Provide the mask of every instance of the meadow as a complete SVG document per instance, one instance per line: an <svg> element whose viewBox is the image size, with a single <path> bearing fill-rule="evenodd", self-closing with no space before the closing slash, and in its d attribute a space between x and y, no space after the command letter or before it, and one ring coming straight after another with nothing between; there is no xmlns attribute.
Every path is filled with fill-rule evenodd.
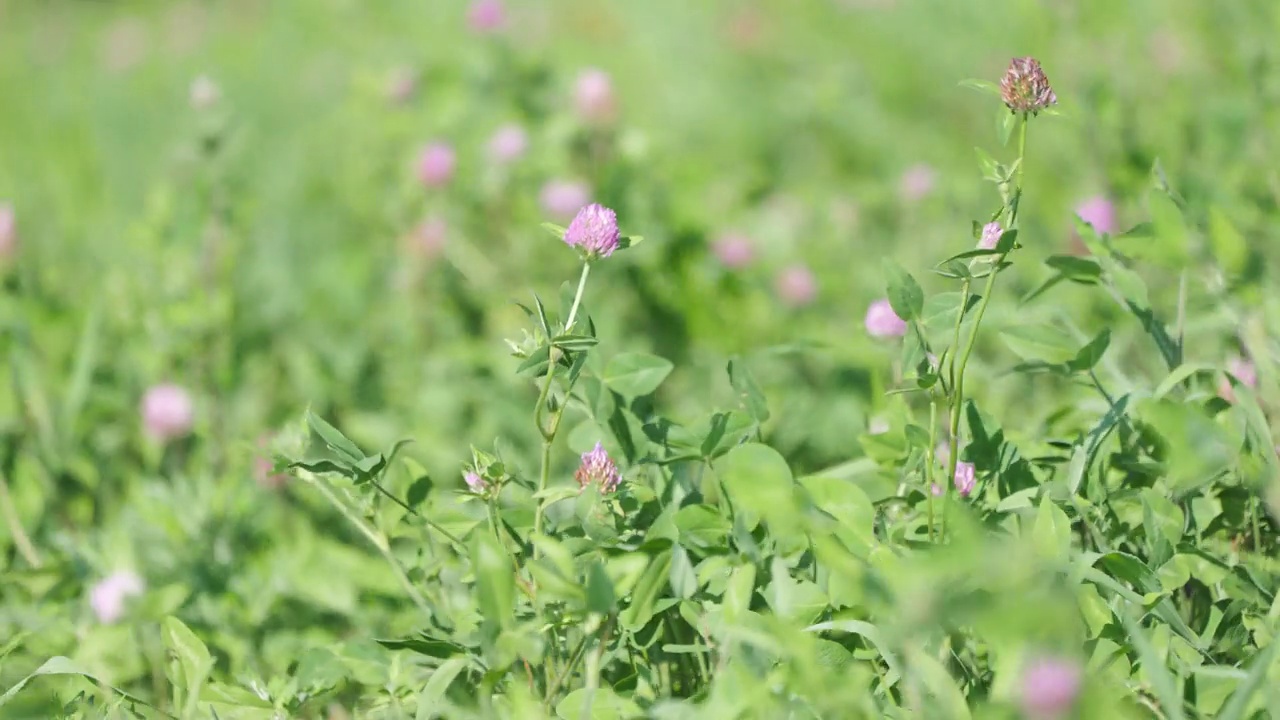
<svg viewBox="0 0 1280 720"><path fill-rule="evenodd" d="M1208 4L1191 0L703 0L71 1L0 0L0 718L623 718L1258 719L1280 717L1280 451L1270 418L1280 410L1280 208L1280 5L1263 0Z"/></svg>

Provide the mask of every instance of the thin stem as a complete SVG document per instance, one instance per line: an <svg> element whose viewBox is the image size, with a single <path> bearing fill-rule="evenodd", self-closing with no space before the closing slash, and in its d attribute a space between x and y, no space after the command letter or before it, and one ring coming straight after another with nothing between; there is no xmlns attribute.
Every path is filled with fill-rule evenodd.
<svg viewBox="0 0 1280 720"><path fill-rule="evenodd" d="M584 294L585 288L591 265L590 262L584 262L574 300L571 307L566 323L565 328L566 333L570 332L574 324L581 300Z"/></svg>
<svg viewBox="0 0 1280 720"><path fill-rule="evenodd" d="M544 700L544 705L549 705L560 688L576 668L582 657L591 634L587 633L580 639L563 671L558 675L549 687Z"/></svg>
<svg viewBox="0 0 1280 720"><path fill-rule="evenodd" d="M383 495L414 516L422 521L429 527L442 535L456 546L459 550L465 550L465 547L461 540L425 515L422 514L388 491L380 484L375 481L371 481L372 486Z"/></svg>
<svg viewBox="0 0 1280 720"><path fill-rule="evenodd" d="M7 479L4 474L0 471L0 510L10 528L14 543L28 564L37 569L42 568L42 562L38 552L25 531L10 492Z"/></svg>
<svg viewBox="0 0 1280 720"><path fill-rule="evenodd" d="M551 456L551 439L545 439L542 447L538 493L544 492L549 482ZM545 499L540 497L535 513L534 534L541 534L544 511L546 506ZM535 544L534 553L536 559L538 552Z"/></svg>
<svg viewBox="0 0 1280 720"><path fill-rule="evenodd" d="M586 696L583 715L590 718L590 709L594 694L599 686L602 656L610 638L614 620L611 614L603 626L595 648L588 659L586 671L587 676L585 684Z"/></svg>
<svg viewBox="0 0 1280 720"><path fill-rule="evenodd" d="M958 441L960 417L964 399L964 377L994 286L995 281L1008 255L1007 251L995 259L986 280L973 325L957 367L953 364L953 401L951 409L947 487L945 491L940 535L945 536L949 502L951 497L950 487L957 468L959 445ZM1025 154L1028 119L1025 113L1019 124L1018 154L1016 179L1013 197L1015 201L1010 210L1009 230L1017 226L1018 213L1022 202L1022 191L1025 172ZM961 304L961 317L957 322L956 332L958 348L959 327L965 305ZM967 304L968 284L966 280L963 302Z"/></svg>
<svg viewBox="0 0 1280 720"><path fill-rule="evenodd" d="M388 563L411 599L425 615L433 614L426 600L413 585L404 569L391 551L389 543L385 536L376 530L356 514L338 497L329 482L321 476L308 474L308 479L320 490L321 494L367 537Z"/></svg>
<svg viewBox="0 0 1280 720"><path fill-rule="evenodd" d="M937 399L935 394L930 390L930 423L929 427L930 437L929 446L927 450L926 470L925 472L927 504L928 508L928 538L931 543L934 539L934 509L933 478L936 455L937 413Z"/></svg>

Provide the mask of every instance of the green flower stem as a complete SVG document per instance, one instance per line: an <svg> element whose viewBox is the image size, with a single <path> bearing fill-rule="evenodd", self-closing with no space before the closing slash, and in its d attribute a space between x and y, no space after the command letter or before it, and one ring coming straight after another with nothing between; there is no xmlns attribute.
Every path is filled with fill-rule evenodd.
<svg viewBox="0 0 1280 720"><path fill-rule="evenodd" d="M582 270L574 299L566 322L565 329L566 333L570 332L574 324L581 300L584 294L585 288L591 265L590 261L585 261L582 266Z"/></svg>
<svg viewBox="0 0 1280 720"><path fill-rule="evenodd" d="M937 415L937 399L935 393L930 389L930 420L929 429L930 437L925 470L925 491L927 499L928 515L928 538L931 543L934 538L934 498L932 488L934 483L933 478L936 455Z"/></svg>
<svg viewBox="0 0 1280 720"><path fill-rule="evenodd" d="M429 616L433 614L427 602L410 580L406 572L392 552L387 538L361 518L338 497L334 489L326 479L318 475L307 473L303 475L319 490L323 496L366 536L388 563L411 599L424 614Z"/></svg>
<svg viewBox="0 0 1280 720"><path fill-rule="evenodd" d="M538 493L544 493L549 483L551 458L551 448L558 432L565 405L556 410L549 426L544 423L544 415L558 365L555 356L556 348L551 348L548 371L535 410L535 423L543 439L539 474ZM565 326L565 334L573 328L585 289L591 266L590 262L584 262L573 302ZM535 512L534 533L541 533L543 518L547 504L545 498L540 498ZM539 556L536 547L533 556Z"/></svg>
<svg viewBox="0 0 1280 720"><path fill-rule="evenodd" d="M548 688L547 692L544 699L544 705L549 706L555 697L556 694L575 669L582 658L591 634L585 633L575 648L567 664L564 669L555 679Z"/></svg>
<svg viewBox="0 0 1280 720"><path fill-rule="evenodd" d="M1007 252L997 256L986 279L974 323L956 367L956 356L952 356L952 369L953 394L951 407L948 469L947 480L944 490L944 497L940 536L945 537L946 526L951 493L951 487L958 463L960 417L964 399L964 376L1000 269L1008 256ZM1020 206L1025 168L1025 153L1028 118L1024 115L1019 124L1018 154L1016 180L1013 197L1015 201L1010 211L1009 229L1016 228L1018 211ZM966 279L962 296L961 312L956 324L956 343L952 348L959 348L960 327L967 303L969 284Z"/></svg>

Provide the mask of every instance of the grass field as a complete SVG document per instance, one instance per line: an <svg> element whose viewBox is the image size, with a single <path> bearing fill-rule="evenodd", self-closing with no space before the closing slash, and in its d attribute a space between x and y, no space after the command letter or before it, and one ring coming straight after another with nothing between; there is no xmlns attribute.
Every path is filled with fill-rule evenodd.
<svg viewBox="0 0 1280 720"><path fill-rule="evenodd" d="M34 718L1138 718L1280 718L1279 463L1272 419L1280 409L1280 169L1280 6L1267 2L1044 0L680 0L219 1L0 0L0 718Z"/></svg>

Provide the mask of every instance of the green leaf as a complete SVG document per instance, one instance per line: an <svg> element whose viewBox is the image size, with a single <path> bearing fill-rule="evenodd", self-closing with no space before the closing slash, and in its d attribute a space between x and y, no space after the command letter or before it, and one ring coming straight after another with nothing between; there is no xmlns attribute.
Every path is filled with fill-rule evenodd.
<svg viewBox="0 0 1280 720"><path fill-rule="evenodd" d="M672 547L672 557L669 580L671 588L676 597L688 599L698 590L698 581L687 551L679 545Z"/></svg>
<svg viewBox="0 0 1280 720"><path fill-rule="evenodd" d="M1101 359L1109 345L1111 336L1110 329L1103 329L1068 362L1069 370L1076 372L1084 372L1092 369Z"/></svg>
<svg viewBox="0 0 1280 720"><path fill-rule="evenodd" d="M1220 209L1215 207L1210 210L1208 228L1209 239L1215 257L1220 266L1230 275L1239 275L1246 269L1249 256L1249 248L1244 238Z"/></svg>
<svg viewBox="0 0 1280 720"><path fill-rule="evenodd" d="M995 83L983 80L973 78L962 80L959 84L960 86L974 90L997 97L1001 97L999 86Z"/></svg>
<svg viewBox="0 0 1280 720"><path fill-rule="evenodd" d="M924 293L914 278L904 269L890 258L886 258L883 263L884 270L887 282L887 293L889 301L895 313L902 319L906 321L918 320L922 314L924 302Z"/></svg>
<svg viewBox="0 0 1280 720"><path fill-rule="evenodd" d="M1014 353L1027 360L1041 360L1051 363L1063 363L1073 358L1078 352L1073 339L1057 326L1047 322L1028 322L1028 323L1008 326L1000 329L999 333L1005 343Z"/></svg>
<svg viewBox="0 0 1280 720"><path fill-rule="evenodd" d="M0 697L0 708L10 701L32 680L38 677L45 676L73 675L82 677L100 686L106 687L115 693L131 702L154 708L150 703L121 689L107 684L95 675L79 668L68 658L62 656L56 656L51 658L7 690Z"/></svg>
<svg viewBox="0 0 1280 720"><path fill-rule="evenodd" d="M1128 634L1130 640L1137 651L1144 671L1161 706L1167 720L1183 720L1182 698L1175 679L1159 656L1140 624L1126 611L1122 609L1117 614Z"/></svg>
<svg viewBox="0 0 1280 720"><path fill-rule="evenodd" d="M588 349L598 344L598 339L590 335L578 334L562 334L551 339L551 346L570 351L579 351Z"/></svg>
<svg viewBox="0 0 1280 720"><path fill-rule="evenodd" d="M955 681L938 660L922 650L913 650L908 657L909 667L942 709L942 715L931 713L926 714L931 718L953 718L959 720L966 720L972 718L965 698Z"/></svg>
<svg viewBox="0 0 1280 720"><path fill-rule="evenodd" d="M653 557L632 592L629 605L619 613L619 620L623 627L632 631L637 631L650 621L655 612L655 605L661 593L668 585L670 568L672 561L672 550L668 548Z"/></svg>
<svg viewBox="0 0 1280 720"><path fill-rule="evenodd" d="M744 407L755 422L762 423L768 420L770 416L765 397L749 368L740 358L734 358L729 361L727 369L731 385Z"/></svg>
<svg viewBox="0 0 1280 720"><path fill-rule="evenodd" d="M1247 676L1228 700L1221 712L1216 716L1218 720L1243 720L1249 707L1249 700L1263 685L1271 668L1275 661L1277 650L1280 646L1280 641L1273 640L1264 650L1253 658L1253 662Z"/></svg>
<svg viewBox="0 0 1280 720"><path fill-rule="evenodd" d="M712 507L702 504L691 504L679 509L674 516L674 524L678 530L680 543L694 550L706 550L717 548L728 535L732 524Z"/></svg>
<svg viewBox="0 0 1280 720"><path fill-rule="evenodd" d="M453 641L436 638L423 631L419 633L418 637L399 640L375 640L380 645L391 650L409 650L428 657L446 659L467 653L467 648Z"/></svg>
<svg viewBox="0 0 1280 720"><path fill-rule="evenodd" d="M587 611L603 615L612 612L616 601L612 581L599 561L591 562L587 575L586 588Z"/></svg>
<svg viewBox="0 0 1280 720"><path fill-rule="evenodd" d="M657 356L640 353L622 353L610 359L604 370L602 379L613 390L626 397L638 397L650 394L663 382L673 369L673 364L668 360Z"/></svg>
<svg viewBox="0 0 1280 720"><path fill-rule="evenodd" d="M563 240L566 232L567 228L548 222L541 223L542 228L554 236L558 239Z"/></svg>
<svg viewBox="0 0 1280 720"><path fill-rule="evenodd" d="M797 515L794 499L794 482L791 471L780 454L771 448L757 443L747 443L730 450L715 466L726 492L730 496L735 513L740 515L745 511L749 517L743 519L748 529L753 529L759 522L754 518L761 518L778 525L794 525Z"/></svg>
<svg viewBox="0 0 1280 720"><path fill-rule="evenodd" d="M429 677L426 684L418 695L417 712L418 717L430 716L432 712L438 710L445 700L445 696L450 686L454 681L468 666L469 660L464 657L456 657L448 660L436 667Z"/></svg>
<svg viewBox="0 0 1280 720"><path fill-rule="evenodd" d="M480 612L489 627L505 629L512 624L515 604L514 563L505 549L489 532L474 532L472 536L469 552L476 581L475 597L478 598Z"/></svg>
<svg viewBox="0 0 1280 720"><path fill-rule="evenodd" d="M556 713L563 720L632 720L646 715L633 700L619 696L606 685L592 691L585 688L580 688L568 694L556 707Z"/></svg>
<svg viewBox="0 0 1280 720"><path fill-rule="evenodd" d="M922 323L928 328L935 331L952 329L955 325L963 294L959 292L943 292L928 297L925 303L923 312ZM980 296L970 293L967 305L964 310L966 314L980 301Z"/></svg>
<svg viewBox="0 0 1280 720"><path fill-rule="evenodd" d="M1065 561L1071 550L1071 524L1067 515L1046 494L1042 497L1031 532L1032 542L1038 554L1043 558L1056 561Z"/></svg>
<svg viewBox="0 0 1280 720"><path fill-rule="evenodd" d="M364 458L364 453L349 439L334 427L314 413L308 409L306 416L306 422L308 426L323 442L329 448L338 454L344 459L353 464Z"/></svg>
<svg viewBox="0 0 1280 720"><path fill-rule="evenodd" d="M185 692L185 712L188 714L194 711L200 695L200 689L213 669L214 661L206 646L188 627L175 617L167 615L161 623L161 634L163 643L169 655L176 660L181 672L177 678L171 672L169 677L174 684L182 687Z"/></svg>

